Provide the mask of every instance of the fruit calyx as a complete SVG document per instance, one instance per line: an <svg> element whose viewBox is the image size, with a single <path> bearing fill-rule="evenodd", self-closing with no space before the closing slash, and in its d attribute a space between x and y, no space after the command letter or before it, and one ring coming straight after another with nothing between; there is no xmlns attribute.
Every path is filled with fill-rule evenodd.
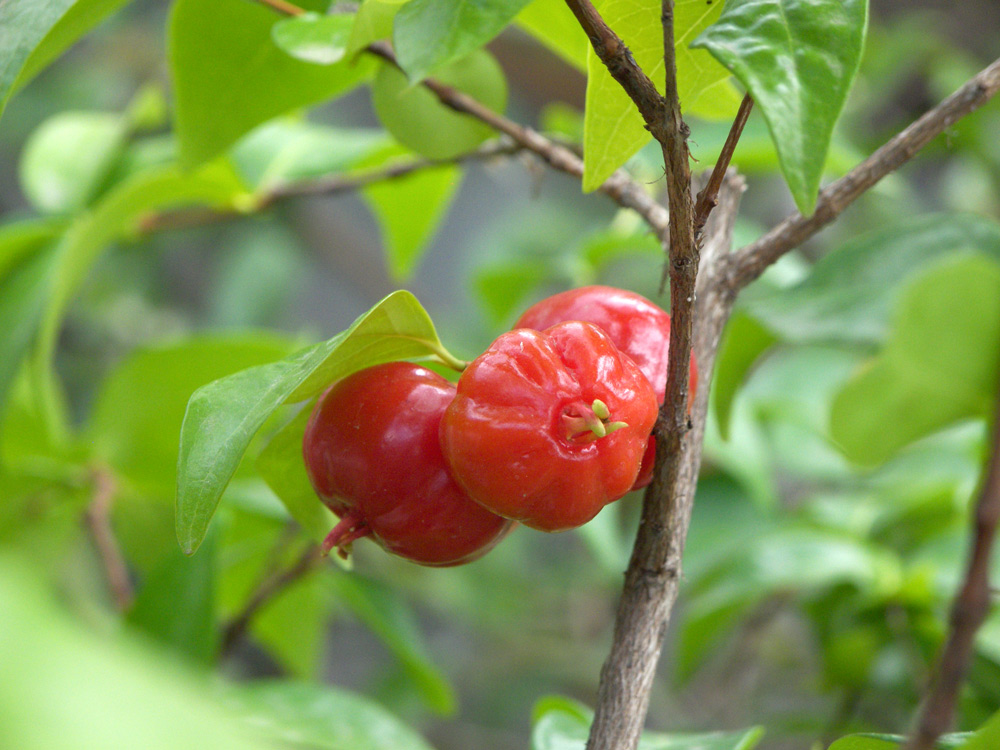
<svg viewBox="0 0 1000 750"><path fill-rule="evenodd" d="M371 530L362 513L355 509L351 509L345 513L337 524L326 537L322 544L322 553L327 556L335 547L340 558L347 559L350 552L352 541L371 535Z"/></svg>
<svg viewBox="0 0 1000 750"><path fill-rule="evenodd" d="M571 442L583 443L595 441L627 426L625 422L617 421L611 422L610 410L602 400L596 398L590 405L580 402L574 402L564 409L562 416L566 439Z"/></svg>

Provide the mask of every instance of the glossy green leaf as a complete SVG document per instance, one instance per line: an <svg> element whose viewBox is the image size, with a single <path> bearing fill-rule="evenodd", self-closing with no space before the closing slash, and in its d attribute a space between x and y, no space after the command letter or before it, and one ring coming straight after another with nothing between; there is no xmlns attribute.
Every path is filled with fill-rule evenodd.
<svg viewBox="0 0 1000 750"><path fill-rule="evenodd" d="M651 139L634 104L593 51L589 48L587 62L588 82L586 95L584 148L585 162L583 189L592 192ZM676 0L674 8L678 90L683 111L711 118L726 117L735 114L740 99L729 81L730 73L703 50L690 49L689 44L693 38L717 19L722 10L723 2L707 3L703 0ZM638 64L662 93L664 80L663 43L660 0L607 0L596 4L604 19L626 43Z"/></svg>
<svg viewBox="0 0 1000 750"><path fill-rule="evenodd" d="M356 574L343 574L332 577L333 585L340 600L370 629L374 632L399 661L403 670L427 706L436 713L444 715L453 713L456 707L454 692L448 680L427 656L423 638L414 615L404 600L390 588Z"/></svg>
<svg viewBox="0 0 1000 750"><path fill-rule="evenodd" d="M430 750L430 746L417 733L380 705L362 696L339 689L310 683L257 681L226 692L245 716L248 723L273 740L290 745L308 747L314 750Z"/></svg>
<svg viewBox="0 0 1000 750"><path fill-rule="evenodd" d="M783 339L798 343L818 340L870 345L883 342L888 335L891 315L901 288L931 264L966 248L1000 261L1000 224L986 218L970 215L931 214L913 217L861 236L826 255L814 265L809 275L797 286L752 295L745 302L745 309Z"/></svg>
<svg viewBox="0 0 1000 750"><path fill-rule="evenodd" d="M331 65L340 61L346 56L348 41L355 18L348 14L321 15L316 13L305 13L298 16L277 22L272 28L272 37L276 45L294 58L305 62L323 65Z"/></svg>
<svg viewBox="0 0 1000 750"><path fill-rule="evenodd" d="M813 210L835 123L839 117L860 64L867 21L867 0L729 0L721 17L691 44L708 50L735 75L751 93L769 125L785 178L798 208L805 215Z"/></svg>
<svg viewBox="0 0 1000 750"><path fill-rule="evenodd" d="M112 113L84 112L63 112L49 119L36 130L25 146L20 165L20 177L24 193L38 210L51 213L74 212L86 205L94 196L125 147L126 124L122 116Z"/></svg>
<svg viewBox="0 0 1000 750"><path fill-rule="evenodd" d="M261 476L283 503L291 516L316 542L321 542L335 525L338 519L321 502L311 484L305 469L302 444L305 428L312 411L313 403L309 402L293 419L273 436L257 458L256 466Z"/></svg>
<svg viewBox="0 0 1000 750"><path fill-rule="evenodd" d="M56 263L41 331L39 344L40 360L44 362L51 356L66 307L88 271L108 246L134 230L137 224L145 214L154 210L193 204L220 206L228 204L242 193L242 187L232 172L223 165L211 164L194 173L183 172L173 166L148 171L127 179L105 195L92 209L75 220L57 247Z"/></svg>
<svg viewBox="0 0 1000 750"><path fill-rule="evenodd" d="M531 739L531 750L581 750L585 747L592 719L591 711L580 704L556 697L548 697L539 702L533 713L534 722ZM755 727L750 729L727 732L679 733L642 732L638 746L639 750L752 750L760 741L764 733L763 728Z"/></svg>
<svg viewBox="0 0 1000 750"><path fill-rule="evenodd" d="M729 321L718 353L712 390L712 397L720 433L723 439L729 439L729 425L733 402L739 389L745 381L750 371L761 355L777 341L777 337L763 325L744 313L737 311Z"/></svg>
<svg viewBox="0 0 1000 750"><path fill-rule="evenodd" d="M96 455L133 483L172 491L176 474L177 444L188 399L195 390L221 377L286 356L295 348L290 340L273 335L242 332L234 335L207 335L135 352L106 378L98 395L88 424L86 435Z"/></svg>
<svg viewBox="0 0 1000 750"><path fill-rule="evenodd" d="M354 322L350 328L333 338L278 361L239 372L200 388L190 399L182 428L178 464L177 513L176 522L178 540L185 553L192 554L203 539L222 493L238 466L251 440L263 423L282 403L306 400L319 394L331 383L355 371L384 362L415 357L425 357L443 351L435 330L426 312L410 292L400 291L388 296Z"/></svg>
<svg viewBox="0 0 1000 750"><path fill-rule="evenodd" d="M398 142L432 159L448 159L473 150L485 140L495 134L490 127L468 116L452 111L440 103L435 95L421 86L411 86L405 75L389 64L382 64L372 86L372 101L379 119ZM435 79L466 93L493 111L503 113L506 104L507 92L503 72L493 57L479 49L468 56L437 71Z"/></svg>
<svg viewBox="0 0 1000 750"><path fill-rule="evenodd" d="M378 182L364 189L362 194L378 221L391 275L399 281L411 275L445 215L461 181L462 173L457 166L443 166L438 168L420 170L397 179Z"/></svg>
<svg viewBox="0 0 1000 750"><path fill-rule="evenodd" d="M877 465L907 444L961 419L987 417L996 398L997 373L1000 368L1000 264L980 255L962 254L932 268L910 284L901 296L895 316L893 333L883 351L843 387L832 405L831 433L846 456L857 463Z"/></svg>
<svg viewBox="0 0 1000 750"><path fill-rule="evenodd" d="M96 748L128 747L149 750L175 750L179 747L210 747L214 750L277 750L278 744L265 741L208 691L205 680L184 670L180 664L125 632L99 633L70 616L36 572L8 555L0 557L0 653L5 678L0 681L0 713L6 746L20 750L77 750ZM85 686L89 689L67 690L67 685Z"/></svg>
<svg viewBox="0 0 1000 750"><path fill-rule="evenodd" d="M190 167L206 161L224 150L255 126L290 110L315 104L347 92L367 80L373 69L373 62L367 59L320 66L292 58L275 45L271 37L271 28L282 17L263 5L242 0L219 0L206 4L200 0L180 0L174 4L170 20L169 51L175 96L175 126L183 162ZM206 59L211 59L211 74L206 74Z"/></svg>
<svg viewBox="0 0 1000 750"><path fill-rule="evenodd" d="M515 23L564 60L580 71L587 71L587 52L590 46L585 34L577 21L563 0L532 0L515 19Z"/></svg>
<svg viewBox="0 0 1000 750"><path fill-rule="evenodd" d="M217 649L218 635L215 617L215 550L208 550L194 558L182 555L175 547L144 579L127 617L127 621L171 649L195 662L210 665L213 661Z"/></svg>
<svg viewBox="0 0 1000 750"><path fill-rule="evenodd" d="M396 15L394 23L393 44L399 64L413 83L437 73L440 69L462 58L490 41L504 29L530 0L409 0Z"/></svg>

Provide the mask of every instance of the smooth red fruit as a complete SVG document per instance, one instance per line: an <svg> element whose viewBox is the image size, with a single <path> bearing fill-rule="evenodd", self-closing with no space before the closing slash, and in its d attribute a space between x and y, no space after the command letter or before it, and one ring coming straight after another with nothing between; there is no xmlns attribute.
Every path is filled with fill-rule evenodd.
<svg viewBox="0 0 1000 750"><path fill-rule="evenodd" d="M663 402L665 393L669 352L670 318L666 312L645 297L630 291L606 286L588 286L556 294L540 301L524 312L514 327L541 330L565 321L580 320L595 324L606 332L618 348L635 361L652 385L659 403ZM650 436L640 472L633 489L645 487L651 482L656 441ZM696 363L692 353L690 368L690 399L694 398L698 379Z"/></svg>
<svg viewBox="0 0 1000 750"><path fill-rule="evenodd" d="M325 541L325 550L336 548L344 555L352 541L367 535L391 553L427 566L451 566L473 561L489 551L509 530L511 523L474 503L451 478L442 454L438 434L442 414L455 395L455 386L434 372L407 362L391 362L358 372L334 384L321 398L309 420L304 436L303 449L307 472L318 495L342 519Z"/></svg>
<svg viewBox="0 0 1000 750"><path fill-rule="evenodd" d="M472 498L494 512L544 531L558 531L579 526L594 517L603 506L623 496L634 483L650 431L658 413L653 389L636 364L616 348L606 333L586 322L567 322L540 332L524 329L504 333L464 371L458 383L456 396L441 422L442 447L454 477Z"/></svg>

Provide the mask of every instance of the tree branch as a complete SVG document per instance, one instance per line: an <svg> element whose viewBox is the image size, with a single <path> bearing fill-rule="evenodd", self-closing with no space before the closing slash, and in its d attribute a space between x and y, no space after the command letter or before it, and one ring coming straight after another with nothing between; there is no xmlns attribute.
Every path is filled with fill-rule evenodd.
<svg viewBox="0 0 1000 750"><path fill-rule="evenodd" d="M116 539L111 525L110 514L114 497L117 492L117 484L112 473L107 468L95 468L92 472L94 491L92 499L85 513L85 520L102 563L113 600L119 612L126 612L130 607L134 597L133 589L127 566Z"/></svg>
<svg viewBox="0 0 1000 750"><path fill-rule="evenodd" d="M730 282L735 289L744 288L784 254L798 246L836 218L855 200L884 177L907 162L932 140L959 119L978 109L1000 90L1000 59L997 59L954 93L894 137L846 175L820 191L814 213L807 217L797 213L787 218L762 237L739 251L733 256Z"/></svg>
<svg viewBox="0 0 1000 750"><path fill-rule="evenodd" d="M732 159L737 144L747 121L753 105L753 98L747 93L742 100L729 133L705 188L698 193L695 209L694 228L696 241L699 241L706 221L711 211L717 204L718 193Z"/></svg>
<svg viewBox="0 0 1000 750"><path fill-rule="evenodd" d="M565 0L588 37L595 52L609 72L633 101L650 131L658 141L663 142L664 107L663 101L654 84L636 63L628 47L605 22L590 0Z"/></svg>
<svg viewBox="0 0 1000 750"><path fill-rule="evenodd" d="M922 707L914 734L902 750L932 750L938 737L951 728L959 692L973 650L976 633L989 612L991 593L989 578L990 559L1000 517L1000 396L999 394L993 427L992 450L979 496L974 512L971 547L966 574L952 607L949 634L940 658L936 676Z"/></svg>
<svg viewBox="0 0 1000 750"><path fill-rule="evenodd" d="M240 612L223 627L220 650L223 656L228 655L244 636L253 618L261 608L291 585L303 578L321 565L324 559L321 549L315 545L309 545L295 563L284 571L278 571L265 578Z"/></svg>

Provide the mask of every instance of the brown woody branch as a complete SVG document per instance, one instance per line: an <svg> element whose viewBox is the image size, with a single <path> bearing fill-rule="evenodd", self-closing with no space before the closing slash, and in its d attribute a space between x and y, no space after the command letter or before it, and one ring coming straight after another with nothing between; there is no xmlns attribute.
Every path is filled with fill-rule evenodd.
<svg viewBox="0 0 1000 750"><path fill-rule="evenodd" d="M717 204L719 191L735 151L736 146L751 112L753 105L753 98L747 93L742 100L729 133L705 188L698 193L695 209L694 228L696 241L699 241L706 221L711 211Z"/></svg>
<svg viewBox="0 0 1000 750"><path fill-rule="evenodd" d="M966 573L951 610L950 629L930 691L923 704L914 733L902 750L932 750L938 737L950 729L952 725L959 691L963 681L973 649L976 633L988 614L991 595L989 576L991 556L1000 516L1000 395L998 395L997 409L994 417L992 449L979 497L975 507L972 532L972 543Z"/></svg>
<svg viewBox="0 0 1000 750"><path fill-rule="evenodd" d="M109 589L118 612L126 612L132 604L134 593L127 565L119 547L112 528L110 516L112 504L118 488L113 474L107 468L99 467L92 471L94 493L85 513L85 521L104 569Z"/></svg>
<svg viewBox="0 0 1000 750"><path fill-rule="evenodd" d="M1000 58L970 80L950 96L891 139L855 168L820 192L814 213L808 217L798 213L787 218L758 240L740 250L733 259L730 282L735 290L743 288L783 255L801 244L839 216L850 204L884 177L906 163L931 141L958 120L979 108L1000 90Z"/></svg>
<svg viewBox="0 0 1000 750"><path fill-rule="evenodd" d="M260 609L290 586L318 568L324 560L321 549L317 546L311 544L289 568L276 572L264 579L239 613L235 616L223 627L220 650L223 656L231 653L234 647L241 641L254 617Z"/></svg>

